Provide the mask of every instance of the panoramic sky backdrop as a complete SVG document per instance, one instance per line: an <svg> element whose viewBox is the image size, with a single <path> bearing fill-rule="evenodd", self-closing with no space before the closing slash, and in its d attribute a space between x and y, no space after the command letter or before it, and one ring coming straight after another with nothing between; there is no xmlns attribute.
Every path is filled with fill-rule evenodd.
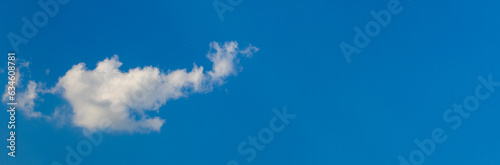
<svg viewBox="0 0 500 165"><path fill-rule="evenodd" d="M38 1L8 0L1 4L0 53L5 54L0 71L5 76L0 82L7 85L7 53L15 50L20 77L17 88L18 108L16 115L16 158L8 156L7 141L3 140L0 161L1 165L64 164L169 164L176 165L295 164L299 165L368 164L405 164L402 158L412 164L499 164L500 146L500 84L499 46L500 42L500 2L492 0L476 1L385 0L381 1L354 0L350 1L265 1L237 0L181 1L68 1L42 0ZM9 115L5 110L0 116L0 137L7 140ZM473 111L454 110L454 104L468 108L475 106ZM351 52L347 57L341 43L348 44ZM111 121L110 127L101 128L102 121ZM478 99L477 92L490 95L486 98ZM441 143L431 139L440 132ZM26 30L26 19L35 29ZM376 17L380 13L390 14L390 21L386 16ZM422 150L417 143L428 142ZM44 3L57 4L49 7L44 9Z"/></svg>

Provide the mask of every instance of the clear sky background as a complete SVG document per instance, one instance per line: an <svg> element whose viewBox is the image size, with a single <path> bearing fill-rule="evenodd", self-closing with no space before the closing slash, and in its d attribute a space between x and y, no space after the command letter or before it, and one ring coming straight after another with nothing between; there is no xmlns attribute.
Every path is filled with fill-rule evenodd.
<svg viewBox="0 0 500 165"><path fill-rule="evenodd" d="M155 114L166 121L160 130L147 133L105 133L101 145L94 146L90 155L82 157L82 165L109 164L199 164L222 165L232 160L245 164L315 164L322 165L345 164L399 164L398 155L408 158L411 151L418 149L413 140L430 138L433 129L442 127L448 138L443 144L436 144L435 151L425 158L424 164L499 164L500 146L500 103L500 87L487 100L481 100L478 108L456 131L450 128L454 123L443 122L443 113L455 103L460 104L481 84L477 77L492 75L493 81L500 81L499 49L500 39L500 2L492 0L478 1L459 1L401 0L402 12L392 16L392 21L359 53L351 56L352 62L348 64L338 45L342 42L353 44L355 26L363 27L368 22L374 20L369 11L386 9L388 1L325 1L260 1L244 0L231 11L225 12L222 22L211 1L113 1L73 1L61 6L58 13L26 44L20 44L17 56L31 64L21 72L24 76L19 90L25 90L28 80L44 83L51 88L72 66L82 62L93 70L98 62L117 54L123 64L120 69L125 72L130 68L153 66L165 71L192 67L194 63L211 69L211 62L206 58L210 42L238 41L241 48L251 44L259 48L252 58L240 60L242 71L236 76L229 77L224 85L214 88L212 92L195 94L168 102ZM7 157L6 140L1 143L0 165L13 165L51 164L55 161L66 164L66 145L75 148L79 142L86 139L81 128L69 123L59 125L41 118L29 118L18 112L17 117L16 158ZM31 18L34 13L42 10L36 1L20 0L6 0L0 8L1 35L0 49L5 55L13 49L7 37L9 31L21 35L22 17ZM282 112L283 107L296 116L283 131L274 134L274 140L250 162L244 160L249 156L239 154L237 149L239 144L268 126L275 108ZM41 94L34 109L44 114L52 114L56 107L70 106L61 95ZM8 138L8 113L4 111L0 116L0 138Z"/></svg>

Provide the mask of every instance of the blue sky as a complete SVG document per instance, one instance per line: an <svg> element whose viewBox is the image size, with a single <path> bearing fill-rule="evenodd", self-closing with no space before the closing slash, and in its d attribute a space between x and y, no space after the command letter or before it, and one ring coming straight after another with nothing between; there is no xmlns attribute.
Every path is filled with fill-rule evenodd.
<svg viewBox="0 0 500 165"><path fill-rule="evenodd" d="M362 27L374 19L369 11L387 10L389 1L244 1L225 12L222 22L211 1L159 1L142 3L135 1L106 2L96 1L71 1L59 7L59 11L25 44L20 44L16 53L21 62L29 62L29 67L19 70L23 76L18 91L27 91L29 81L37 82L38 96L34 101L34 111L49 116L58 109L69 116L64 123L41 117L28 117L20 109L16 115L16 158L9 157L5 147L0 163L16 165L66 163L67 146L76 150L78 144L88 140L84 133L90 124L78 124L71 116L75 111L75 100L68 99L61 91L53 93L41 92L57 86L60 79L77 64L85 63L88 72L94 70L99 62L117 55L122 64L118 71L125 74L132 68L151 66L167 73L179 69L193 70L193 63L204 68L206 73L211 70L214 63L206 57L212 52L210 43L237 42L240 52L251 45L259 49L250 58L242 57L235 68L238 74L224 77L224 84L214 85L208 91L192 92L180 98L165 100L157 112L151 111L146 114L165 120L159 129L147 132L106 130L101 141L87 156L82 156L80 164L226 164L232 160L245 164L400 164L399 155L409 160L411 152L420 149L413 141L432 138L433 129L442 128L447 138L443 143L436 143L432 154L424 156L423 164L499 164L500 135L495 127L499 124L500 106L500 93L487 90L478 78L491 76L494 81L500 81L500 70L498 54L500 19L500 2L489 0L480 2L400 0L401 13L392 15L390 23L380 31L360 53L352 55L349 64L339 46L342 41L353 45L354 27ZM5 53L14 50L7 35L11 32L22 36L23 16L32 21L33 14L44 10L34 1L9 1L4 2L0 11L2 25L0 32L5 36L0 40L1 50ZM296 115L282 131L274 132L274 138L248 162L249 154L240 154L237 149L240 144L270 127L269 122L278 116L271 109L282 112L285 107L288 113ZM454 131L451 127L457 123L443 120L443 114L455 104L463 104L464 99L475 94L476 87L483 85L482 92L489 92L491 96L479 102L478 108ZM4 138L8 138L8 128L2 125L0 132ZM3 111L0 122L7 124L9 115ZM231 5L228 1L221 0L222 4Z"/></svg>

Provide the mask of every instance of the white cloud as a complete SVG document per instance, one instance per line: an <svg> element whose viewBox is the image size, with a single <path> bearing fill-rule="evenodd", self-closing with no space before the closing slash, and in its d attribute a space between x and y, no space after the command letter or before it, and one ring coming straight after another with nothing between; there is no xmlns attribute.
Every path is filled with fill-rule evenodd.
<svg viewBox="0 0 500 165"><path fill-rule="evenodd" d="M36 92L37 84L33 81L29 81L29 84L27 85L27 89L17 95L17 104L18 102L17 108L19 108L26 116L31 117L37 118L38 117L42 117L42 115L41 113L34 110L35 104L34 100L38 98L38 94Z"/></svg>
<svg viewBox="0 0 500 165"><path fill-rule="evenodd" d="M116 55L111 58L100 61L95 69L90 70L82 63L75 65L61 77L55 87L49 90L53 93L61 93L72 107L71 120L75 125L92 131L98 129L104 120L112 123L109 131L130 132L142 132L159 131L165 120L158 117L152 117L150 112L157 112L167 101L185 97L192 93L209 92L212 88L223 84L225 79L241 70L238 64L240 55L249 57L259 49L250 45L240 51L237 42L227 42L220 46L216 41L210 44L211 50L206 57L213 63L212 70L204 72L204 67L194 65L190 72L186 69L178 69L165 73L158 68L149 66L134 68L124 72L118 70L122 64ZM32 101L26 101L26 107L32 108L32 102L37 96L35 92L36 83L30 82L26 99ZM58 111L57 115L64 114Z"/></svg>
<svg viewBox="0 0 500 165"><path fill-rule="evenodd" d="M19 70L26 70L29 74L29 68L30 62L25 61L20 59L17 69L15 71L16 79L13 81L15 85L15 93L16 91L15 97L17 104L16 108L28 117L33 118L38 118L44 116L39 112L34 110L35 104L34 100L38 99L37 89L37 85L34 81L30 81L26 87L26 89L22 89L20 84L22 83L23 76ZM7 102L11 102L9 99L11 95L9 95L8 90L10 86L8 83L5 87L5 91L2 97L2 101Z"/></svg>

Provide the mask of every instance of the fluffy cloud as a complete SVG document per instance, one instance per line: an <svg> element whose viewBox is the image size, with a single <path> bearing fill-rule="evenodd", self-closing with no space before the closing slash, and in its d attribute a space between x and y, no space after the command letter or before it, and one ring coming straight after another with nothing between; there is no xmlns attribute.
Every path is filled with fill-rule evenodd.
<svg viewBox="0 0 500 165"><path fill-rule="evenodd" d="M226 77L234 75L242 69L238 65L240 56L249 57L259 49L251 45L243 49L239 49L237 42L227 42L222 45L216 42L212 42L207 57L213 64L211 70L205 72L203 66L194 65L191 70L179 69L165 73L158 68L149 66L134 68L124 72L118 70L122 64L116 55L99 62L94 70L90 70L82 63L75 65L60 78L56 85L50 91L54 93L60 93L68 101L72 108L71 119L75 125L92 131L98 129L103 122L111 123L110 131L131 132L140 132L159 131L166 120L157 117L151 116L151 112L157 112L167 101L185 97L193 93L203 93L211 91L213 87L224 84ZM35 92L36 84L31 82L28 86L28 94L32 91L35 95L26 95L30 101L37 97Z"/></svg>
<svg viewBox="0 0 500 165"><path fill-rule="evenodd" d="M29 85L28 83L27 88L25 91L17 95L18 108L22 110L24 114L28 116L29 117L33 117L35 118L40 117L43 115L41 113L34 110L35 103L34 100L38 98L38 94L36 92L37 84L33 81L29 81Z"/></svg>
<svg viewBox="0 0 500 165"><path fill-rule="evenodd" d="M14 82L16 89L16 102L18 103L16 108L22 112L25 115L30 118L36 118L44 116L41 113L34 110L35 105L35 101L38 97L37 90L36 92L37 84L33 81L29 81L29 82L25 89L19 88L23 85L19 85L23 82L22 81L24 75L21 74L20 70L24 70L30 73L29 68L30 62L27 62L23 60L19 60L21 61L18 61L18 67L15 72L17 78L14 81ZM9 85L8 83L5 87L5 91L3 95L2 96L2 101L7 102L9 101L9 96L8 89Z"/></svg>

